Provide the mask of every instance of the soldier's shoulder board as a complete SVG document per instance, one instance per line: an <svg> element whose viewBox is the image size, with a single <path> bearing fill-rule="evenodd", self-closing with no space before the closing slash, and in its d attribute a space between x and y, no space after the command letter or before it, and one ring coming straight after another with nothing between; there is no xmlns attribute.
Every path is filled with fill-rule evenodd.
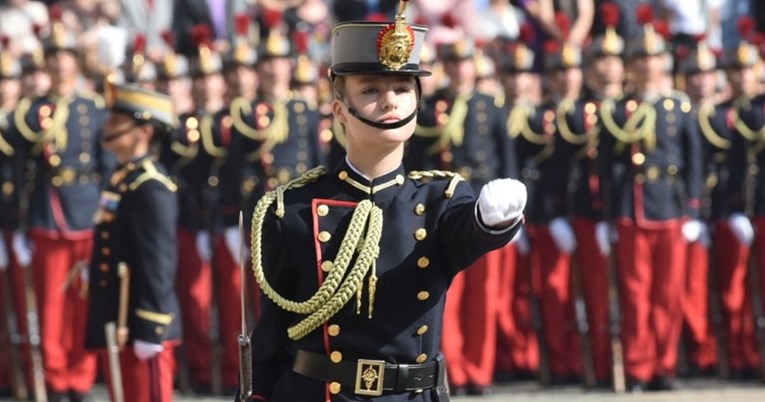
<svg viewBox="0 0 765 402"><path fill-rule="evenodd" d="M170 178L159 170L152 160L148 160L142 164L142 171L129 185L129 190L132 191L136 190L146 183L153 180L163 184L169 191L173 192L177 191L177 187Z"/></svg>

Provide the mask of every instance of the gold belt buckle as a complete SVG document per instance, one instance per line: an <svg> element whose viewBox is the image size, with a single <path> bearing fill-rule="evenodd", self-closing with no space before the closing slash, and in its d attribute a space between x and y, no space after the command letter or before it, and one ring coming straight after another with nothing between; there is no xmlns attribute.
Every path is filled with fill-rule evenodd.
<svg viewBox="0 0 765 402"><path fill-rule="evenodd" d="M385 362L380 360L371 360L359 359L357 362L357 371L355 385L355 392L357 395L376 396L382 396L385 365Z"/></svg>

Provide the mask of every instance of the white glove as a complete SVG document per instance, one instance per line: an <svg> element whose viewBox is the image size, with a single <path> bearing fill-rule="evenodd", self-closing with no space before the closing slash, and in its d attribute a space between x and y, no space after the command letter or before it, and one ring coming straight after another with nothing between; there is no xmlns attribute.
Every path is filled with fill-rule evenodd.
<svg viewBox="0 0 765 402"><path fill-rule="evenodd" d="M484 185L480 193L478 200L478 206L483 223L487 226L491 227L506 223L513 222L521 216L526 205L527 197L526 187L522 182L512 179L495 179Z"/></svg>
<svg viewBox="0 0 765 402"><path fill-rule="evenodd" d="M528 256L530 251L530 244L526 232L525 228L521 228L511 240L509 244L514 244L519 253L523 256Z"/></svg>
<svg viewBox="0 0 765 402"><path fill-rule="evenodd" d="M727 219L731 230L740 243L744 245L751 245L754 237L754 229L749 219L743 213L734 213Z"/></svg>
<svg viewBox="0 0 765 402"><path fill-rule="evenodd" d="M164 350L163 345L151 343L143 341L136 339L133 344L133 349L134 353L139 360L147 360L152 358Z"/></svg>
<svg viewBox="0 0 765 402"><path fill-rule="evenodd" d="M701 221L694 219L684 222L681 228L682 233L687 242L691 243L695 242L699 240L702 234L706 229L704 224Z"/></svg>
<svg viewBox="0 0 765 402"><path fill-rule="evenodd" d="M224 230L224 239L229 252L232 258L236 265L241 265L240 248L240 244L241 240L238 227L229 227Z"/></svg>
<svg viewBox="0 0 765 402"><path fill-rule="evenodd" d="M549 230L554 242L559 250L568 254L570 254L574 252L577 246L577 241L573 229L567 220L559 217L552 220L549 225Z"/></svg>
<svg viewBox="0 0 765 402"><path fill-rule="evenodd" d="M0 272L4 271L8 268L9 264L9 259L8 252L4 238L4 233L0 230Z"/></svg>
<svg viewBox="0 0 765 402"><path fill-rule="evenodd" d="M26 267L30 265L31 261L32 254L30 245L25 235L21 231L17 231L13 233L12 242L12 247L14 255L17 261L21 267Z"/></svg>
<svg viewBox="0 0 765 402"><path fill-rule="evenodd" d="M205 231L199 231L196 237L196 243L197 253L204 264L210 262L212 254L211 245L211 241L209 232Z"/></svg>
<svg viewBox="0 0 765 402"><path fill-rule="evenodd" d="M595 239L600 252L603 257L608 256L611 252L611 239L612 235L611 231L611 227L609 223L604 221L596 222L595 231Z"/></svg>

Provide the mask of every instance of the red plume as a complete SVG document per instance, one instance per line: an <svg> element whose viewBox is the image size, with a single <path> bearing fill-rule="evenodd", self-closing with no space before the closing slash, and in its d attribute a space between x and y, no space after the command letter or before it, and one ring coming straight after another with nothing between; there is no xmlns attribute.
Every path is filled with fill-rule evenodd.
<svg viewBox="0 0 765 402"><path fill-rule="evenodd" d="M369 13L366 17L366 21L375 22L383 22L387 20L387 18L385 14L377 12L372 12L374 13Z"/></svg>
<svg viewBox="0 0 765 402"><path fill-rule="evenodd" d="M194 43L198 46L209 46L211 42L210 39L211 35L211 31L209 26L205 24L199 24L192 27L191 35Z"/></svg>
<svg viewBox="0 0 765 402"><path fill-rule="evenodd" d="M640 25L645 25L650 23L654 20L653 14L653 10L650 4L642 4L636 8L636 19Z"/></svg>
<svg viewBox="0 0 765 402"><path fill-rule="evenodd" d="M487 46L489 42L485 39L476 39L475 42L475 48L478 49L483 49Z"/></svg>
<svg viewBox="0 0 765 402"><path fill-rule="evenodd" d="M300 54L307 54L309 45L309 37L308 33L304 30L296 30L293 36L293 43L294 41L296 51Z"/></svg>
<svg viewBox="0 0 765 402"><path fill-rule="evenodd" d="M250 26L250 16L246 13L240 13L235 16L235 30L238 35L243 36L247 36Z"/></svg>
<svg viewBox="0 0 765 402"><path fill-rule="evenodd" d="M44 26L38 23L34 23L32 26L32 30L35 36L39 38L41 34Z"/></svg>
<svg viewBox="0 0 765 402"><path fill-rule="evenodd" d="M10 37L7 35L4 35L0 36L0 44L1 44L3 49L7 49L9 46L10 41Z"/></svg>
<svg viewBox="0 0 765 402"><path fill-rule="evenodd" d="M426 19L423 15L419 15L415 18L414 23L414 24L419 25L427 25L427 17Z"/></svg>
<svg viewBox="0 0 765 402"><path fill-rule="evenodd" d="M142 34L136 34L133 44L133 52L137 54L142 54L145 52L146 46L146 36Z"/></svg>
<svg viewBox="0 0 765 402"><path fill-rule="evenodd" d="M520 27L519 36L519 40L525 44L530 45L535 39L535 34L533 26L529 23L525 23Z"/></svg>
<svg viewBox="0 0 765 402"><path fill-rule="evenodd" d="M665 40L669 40L671 36L671 32L668 25L665 21L661 20L657 20L652 23L654 28L655 32L662 36Z"/></svg>
<svg viewBox="0 0 765 402"><path fill-rule="evenodd" d="M751 41L755 46L760 47L765 44L765 34L760 32L755 32L752 36Z"/></svg>
<svg viewBox="0 0 765 402"><path fill-rule="evenodd" d="M60 5L55 4L49 7L49 17L51 21L62 21L63 9Z"/></svg>
<svg viewBox="0 0 765 402"><path fill-rule="evenodd" d="M618 24L620 17L620 10L618 5L613 3L602 3L600 8L603 24L607 26L614 27Z"/></svg>
<svg viewBox="0 0 765 402"><path fill-rule="evenodd" d="M455 28L460 25L459 24L459 23L452 13L448 12L447 12L442 15L442 16L440 20L440 24L446 27L451 28Z"/></svg>
<svg viewBox="0 0 765 402"><path fill-rule="evenodd" d="M265 26L268 30L272 30L276 28L282 21L282 15L281 11L274 9L264 9L262 14L263 18L263 22Z"/></svg>
<svg viewBox="0 0 765 402"><path fill-rule="evenodd" d="M175 38L172 32L168 30L166 30L161 32L161 36L163 40L169 47L174 48L175 46Z"/></svg>
<svg viewBox="0 0 765 402"><path fill-rule="evenodd" d="M557 53L560 49L561 47L559 42L555 40L549 40L545 42L543 46L545 55L546 54L553 54Z"/></svg>
<svg viewBox="0 0 765 402"><path fill-rule="evenodd" d="M737 27L740 34L742 40L750 40L754 32L755 25L755 21L753 17L749 16L743 16L738 19L737 23Z"/></svg>
<svg viewBox="0 0 765 402"><path fill-rule="evenodd" d="M570 32L570 19L565 13L559 12L555 14L555 23L560 31L561 35L563 41L567 40Z"/></svg>

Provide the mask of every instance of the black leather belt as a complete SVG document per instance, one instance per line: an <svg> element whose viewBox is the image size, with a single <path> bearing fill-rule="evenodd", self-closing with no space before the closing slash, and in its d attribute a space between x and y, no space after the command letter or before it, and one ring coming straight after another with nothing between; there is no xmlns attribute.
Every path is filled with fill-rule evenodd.
<svg viewBox="0 0 765 402"><path fill-rule="evenodd" d="M394 364L379 360L358 359L358 360L334 362L327 356L304 351L299 349L294 357L293 372L325 382L332 382L339 383L342 387L353 388L355 393L361 395L380 396L384 390L399 393L420 391L437 387L444 384L445 363L441 354L435 360L420 364Z"/></svg>

